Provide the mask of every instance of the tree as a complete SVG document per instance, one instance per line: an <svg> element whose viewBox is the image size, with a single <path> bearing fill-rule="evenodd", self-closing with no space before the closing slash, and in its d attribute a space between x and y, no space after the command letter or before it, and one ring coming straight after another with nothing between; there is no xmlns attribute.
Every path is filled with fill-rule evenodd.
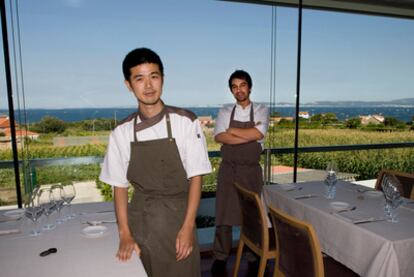
<svg viewBox="0 0 414 277"><path fill-rule="evenodd" d="M271 113L271 117L281 117L281 113L277 111L275 111Z"/></svg>
<svg viewBox="0 0 414 277"><path fill-rule="evenodd" d="M312 123L319 122L323 124L324 125L332 123L339 121L338 120L335 113L327 113L323 114L316 114L311 117L311 121Z"/></svg>
<svg viewBox="0 0 414 277"><path fill-rule="evenodd" d="M393 117L385 117L384 122L384 124L385 126L394 127L398 125L400 123L399 120Z"/></svg>
<svg viewBox="0 0 414 277"><path fill-rule="evenodd" d="M104 131L111 130L113 125L113 120L111 119L98 118L96 119L90 119L79 122L78 125L80 125L83 130L88 131Z"/></svg>
<svg viewBox="0 0 414 277"><path fill-rule="evenodd" d="M313 122L321 122L323 119L323 115L321 114L316 114L310 117L312 123Z"/></svg>
<svg viewBox="0 0 414 277"><path fill-rule="evenodd" d="M337 117L335 113L326 113L324 114L323 115L323 122L324 124L328 124L333 123L338 121Z"/></svg>
<svg viewBox="0 0 414 277"><path fill-rule="evenodd" d="M32 130L39 132L48 133L63 133L66 129L67 127L65 122L55 117L51 116L44 116L41 120L41 121L37 123L33 126Z"/></svg>
<svg viewBox="0 0 414 277"><path fill-rule="evenodd" d="M346 121L346 127L352 129L356 129L361 126L361 119L358 117L353 117L355 118L351 118Z"/></svg>

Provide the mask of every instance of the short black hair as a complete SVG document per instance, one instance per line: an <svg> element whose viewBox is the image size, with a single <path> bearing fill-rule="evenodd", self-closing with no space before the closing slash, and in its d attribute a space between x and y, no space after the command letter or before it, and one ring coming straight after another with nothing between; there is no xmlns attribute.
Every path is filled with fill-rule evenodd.
<svg viewBox="0 0 414 277"><path fill-rule="evenodd" d="M252 89L252 81L251 77L246 71L242 70L235 70L231 75L228 81L229 87L231 91L232 84L231 84L233 79L238 78L236 79L241 79L246 81L250 89Z"/></svg>
<svg viewBox="0 0 414 277"><path fill-rule="evenodd" d="M146 63L153 63L158 65L162 76L164 76L164 70L162 62L160 58L157 53L156 54L153 50L146 48L137 48L128 53L125 57L123 61L122 67L125 80L129 80L129 79L131 75L130 69L138 65Z"/></svg>

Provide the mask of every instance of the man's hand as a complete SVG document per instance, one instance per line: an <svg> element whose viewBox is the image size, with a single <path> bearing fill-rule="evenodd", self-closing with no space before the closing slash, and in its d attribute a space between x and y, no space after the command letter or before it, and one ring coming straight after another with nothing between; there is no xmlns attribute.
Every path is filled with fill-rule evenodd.
<svg viewBox="0 0 414 277"><path fill-rule="evenodd" d="M135 241L131 236L129 236L125 238L121 238L120 241L118 251L116 257L121 261L126 261L130 259L133 251L135 251L139 257L141 253L141 250L138 245Z"/></svg>
<svg viewBox="0 0 414 277"><path fill-rule="evenodd" d="M176 260L179 261L185 259L190 255L193 250L193 228L191 227L183 226L180 230L177 236L176 241Z"/></svg>

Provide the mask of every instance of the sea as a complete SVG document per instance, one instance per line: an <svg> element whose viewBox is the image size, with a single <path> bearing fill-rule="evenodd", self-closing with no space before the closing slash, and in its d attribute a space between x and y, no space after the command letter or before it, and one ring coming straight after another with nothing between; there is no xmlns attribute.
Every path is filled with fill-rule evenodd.
<svg viewBox="0 0 414 277"><path fill-rule="evenodd" d="M69 109L28 109L25 111L15 111L15 120L20 124L26 122L30 124L38 122L45 116L50 116L58 118L66 122L73 122L91 119L106 118L111 118L119 121L135 111L135 108L73 108ZM328 112L336 114L338 120L344 120L361 115L370 115L379 114L388 117L393 117L404 122L411 122L414 115L414 107L384 106L378 107L319 107L306 106L299 110L308 112L310 116L317 114L328 113ZM220 107L184 107L194 112L198 116L210 116L216 119ZM293 117L295 114L295 107L288 107L284 106L272 108L272 111L278 112L282 116L289 116ZM8 115L8 110L0 109L0 115Z"/></svg>

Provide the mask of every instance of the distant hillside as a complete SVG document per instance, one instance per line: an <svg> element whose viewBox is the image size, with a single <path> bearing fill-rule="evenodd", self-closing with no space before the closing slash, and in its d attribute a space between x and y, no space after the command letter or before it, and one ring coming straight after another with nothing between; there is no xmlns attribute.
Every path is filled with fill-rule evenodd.
<svg viewBox="0 0 414 277"><path fill-rule="evenodd" d="M403 98L405 99L400 99L388 101L317 101L313 102L301 103L301 106L308 106L331 107L373 107L396 106L414 106L414 98ZM296 104L294 103L283 102L279 102L275 104L278 106L293 106Z"/></svg>

